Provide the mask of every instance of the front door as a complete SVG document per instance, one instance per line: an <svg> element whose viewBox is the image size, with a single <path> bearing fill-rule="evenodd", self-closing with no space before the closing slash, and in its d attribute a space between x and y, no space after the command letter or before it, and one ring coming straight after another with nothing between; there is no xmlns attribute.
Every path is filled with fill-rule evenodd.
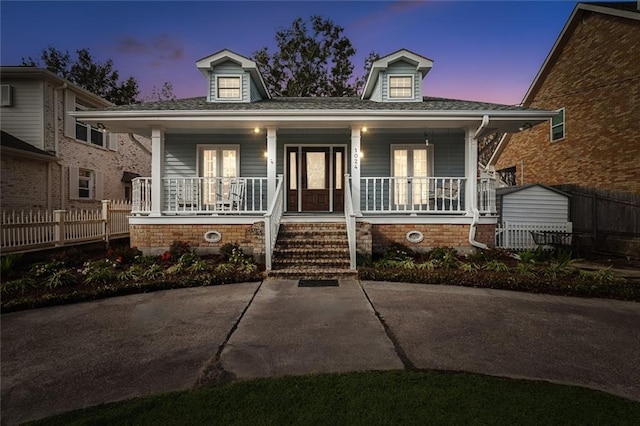
<svg viewBox="0 0 640 426"><path fill-rule="evenodd" d="M307 147L287 147L287 212L325 212L342 211L344 207L344 192L343 188L344 182L344 147L337 147L305 146Z"/></svg>

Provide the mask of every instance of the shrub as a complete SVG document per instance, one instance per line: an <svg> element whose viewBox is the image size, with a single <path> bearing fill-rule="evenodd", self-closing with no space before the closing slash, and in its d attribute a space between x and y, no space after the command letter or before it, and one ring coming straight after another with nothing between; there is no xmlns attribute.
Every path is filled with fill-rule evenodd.
<svg viewBox="0 0 640 426"><path fill-rule="evenodd" d="M24 295L25 291L31 289L37 287L37 283L32 278L28 277L23 277L18 279L12 280L3 280L0 284L0 288L2 293L12 294L17 293Z"/></svg>
<svg viewBox="0 0 640 426"><path fill-rule="evenodd" d="M116 261L119 263L131 263L138 259L143 254L140 250L135 247L125 246L117 247L108 250L107 255L109 259Z"/></svg>
<svg viewBox="0 0 640 426"><path fill-rule="evenodd" d="M13 270L20 262L22 258L22 254L10 254L0 258L0 274L4 280Z"/></svg>
<svg viewBox="0 0 640 426"><path fill-rule="evenodd" d="M139 265L133 265L125 270L118 273L116 277L118 281L138 281L143 278L144 271L145 271L143 267Z"/></svg>
<svg viewBox="0 0 640 426"><path fill-rule="evenodd" d="M435 247L426 254L430 260L438 260L438 261L442 260L446 257L453 258L457 257L457 252L454 248L450 247Z"/></svg>
<svg viewBox="0 0 640 426"><path fill-rule="evenodd" d="M154 280L161 279L165 277L165 272L161 266L157 264L154 263L154 264L150 266L143 272L142 277L149 280Z"/></svg>
<svg viewBox="0 0 640 426"><path fill-rule="evenodd" d="M156 264L159 258L158 256L150 255L141 255L135 259L136 263L140 265L148 267L154 264Z"/></svg>
<svg viewBox="0 0 640 426"><path fill-rule="evenodd" d="M48 289L53 289L64 286L69 286L77 284L77 279L76 275L72 273L70 269L61 269L57 270L45 277L43 283Z"/></svg>
<svg viewBox="0 0 640 426"><path fill-rule="evenodd" d="M102 260L91 262L86 262L82 271L82 273L85 277L85 283L91 285L106 284L117 279L116 263L107 259Z"/></svg>
<svg viewBox="0 0 640 426"><path fill-rule="evenodd" d="M169 250L169 254L170 252L172 258L178 259L184 254L188 253L192 251L190 244L188 242L176 240L171 243Z"/></svg>
<svg viewBox="0 0 640 426"><path fill-rule="evenodd" d="M489 271L504 272L508 271L509 269L507 265L503 262L495 260L492 260L485 263L484 268Z"/></svg>
<svg viewBox="0 0 640 426"><path fill-rule="evenodd" d="M237 253L238 251L242 252L241 248L238 243L226 243L220 247L220 254L223 259L227 261L229 261L234 252Z"/></svg>

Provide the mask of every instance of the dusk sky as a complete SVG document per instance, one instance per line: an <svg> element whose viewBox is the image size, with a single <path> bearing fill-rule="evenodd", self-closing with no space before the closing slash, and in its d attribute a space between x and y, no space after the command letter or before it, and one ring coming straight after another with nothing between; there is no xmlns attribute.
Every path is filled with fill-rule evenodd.
<svg viewBox="0 0 640 426"><path fill-rule="evenodd" d="M1 65L19 65L23 57L37 57L42 49L50 45L73 53L78 49L87 47L98 61L111 58L122 77L134 76L139 82L142 97L148 96L153 86L160 87L164 81L172 82L176 97L204 96L206 84L205 78L195 67L196 60L225 48L248 57L261 47L268 46L273 53L275 29L289 26L294 19L319 14L342 26L357 51L354 61L356 75L362 75L364 58L373 50L383 55L405 48L432 59L435 65L424 81L424 95L512 104L519 104L575 5L576 1L346 1L342 2L322 1L189 1L178 2L168 1L52 1L42 2L1 0L0 5Z"/></svg>

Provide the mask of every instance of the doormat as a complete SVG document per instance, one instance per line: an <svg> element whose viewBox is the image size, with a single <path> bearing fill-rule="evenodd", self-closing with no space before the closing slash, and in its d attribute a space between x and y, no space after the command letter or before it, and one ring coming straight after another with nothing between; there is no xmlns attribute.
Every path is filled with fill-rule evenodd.
<svg viewBox="0 0 640 426"><path fill-rule="evenodd" d="M335 287L339 286L338 281L339 280L332 279L328 280L299 280L298 288L299 287Z"/></svg>

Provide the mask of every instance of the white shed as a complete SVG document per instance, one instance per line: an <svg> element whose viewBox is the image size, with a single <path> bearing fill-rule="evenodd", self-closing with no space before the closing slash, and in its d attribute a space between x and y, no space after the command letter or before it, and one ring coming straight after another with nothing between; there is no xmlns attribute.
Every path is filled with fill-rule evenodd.
<svg viewBox="0 0 640 426"><path fill-rule="evenodd" d="M530 184L519 186L513 186L496 189L496 200L499 219L499 223L496 233L496 245L501 248L512 249L525 249L537 247L530 232L546 232L571 233L572 225L569 219L570 196L562 191L540 184Z"/></svg>

